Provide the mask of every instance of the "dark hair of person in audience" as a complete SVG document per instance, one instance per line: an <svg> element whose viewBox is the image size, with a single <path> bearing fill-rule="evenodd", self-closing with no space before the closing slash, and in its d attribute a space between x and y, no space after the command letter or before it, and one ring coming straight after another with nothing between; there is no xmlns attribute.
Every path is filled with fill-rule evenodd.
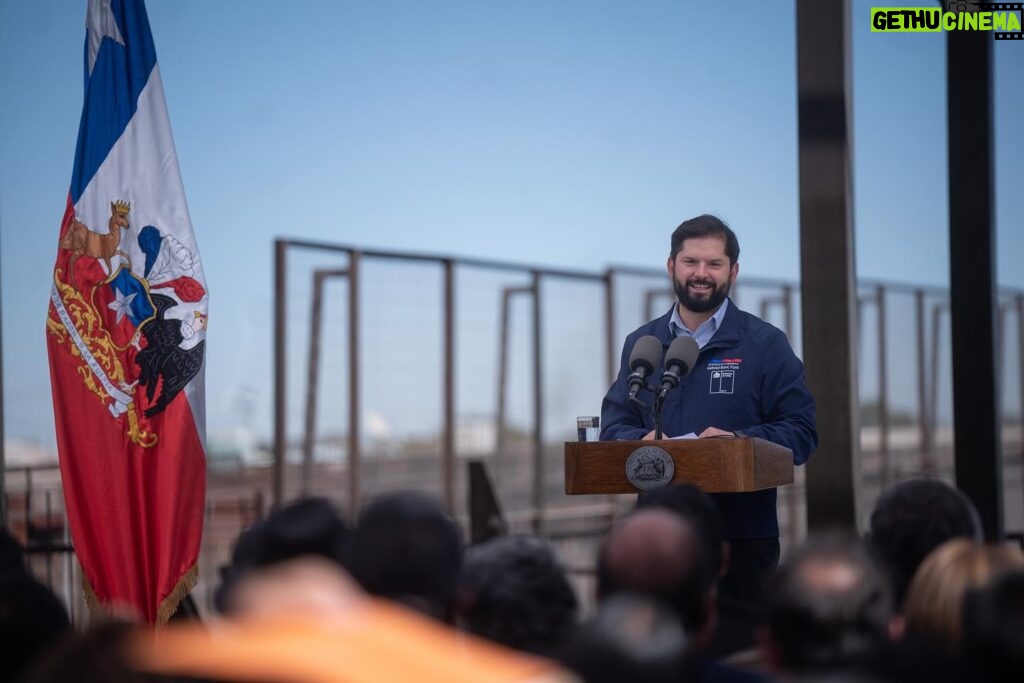
<svg viewBox="0 0 1024 683"><path fill-rule="evenodd" d="M565 570L550 547L540 539L523 536L503 536L466 550L460 575L456 608L458 625L466 631L515 649L551 658L557 653L571 634L577 620L578 602Z"/></svg>
<svg viewBox="0 0 1024 683"><path fill-rule="evenodd" d="M653 507L634 511L624 517L613 526L599 551L597 565L597 594L599 601L623 591L644 594L659 600L676 611L686 630L693 637L707 625L713 605L712 587L715 579L697 529L691 521L670 510Z"/></svg>
<svg viewBox="0 0 1024 683"><path fill-rule="evenodd" d="M908 587L919 566L928 554L947 540L960 537L981 541L982 533L979 516L973 504L965 495L940 480L920 478L902 482L891 487L879 497L870 519L869 546L881 562L892 582L894 602L897 611L901 611Z"/></svg>
<svg viewBox="0 0 1024 683"><path fill-rule="evenodd" d="M870 667L878 656L887 649L889 621L892 615L892 602L888 583L872 557L859 540L839 534L830 534L811 538L781 565L766 593L764 647L766 661L775 670L798 675L850 672Z"/></svg>
<svg viewBox="0 0 1024 683"><path fill-rule="evenodd" d="M63 640L42 659L21 679L21 683L147 683L153 680L150 676L133 671L127 650L127 639L135 627L127 622L114 620L97 622L81 633L76 633Z"/></svg>
<svg viewBox="0 0 1024 683"><path fill-rule="evenodd" d="M972 666L976 679L1000 683L1016 683L1024 679L1024 571L1011 571L982 588L970 590L965 597L963 608L963 647L968 663Z"/></svg>
<svg viewBox="0 0 1024 683"><path fill-rule="evenodd" d="M985 587L1010 571L1024 571L1024 554L1017 548L1001 545L980 544L966 539L952 539L933 551L923 562L912 580L906 599L904 612L906 633L921 635L949 650L957 650L961 642L964 598L968 591Z"/></svg>
<svg viewBox="0 0 1024 683"><path fill-rule="evenodd" d="M223 571L222 583L215 592L215 605L220 612L230 612L230 592L234 585L248 572L307 555L324 557L344 567L348 565L350 530L337 508L327 498L311 497L295 501L271 513L267 518L256 523L240 535L233 549L231 563Z"/></svg>
<svg viewBox="0 0 1024 683"><path fill-rule="evenodd" d="M621 593L609 597L600 604L594 617L578 628L565 650L561 660L566 667L577 674L584 683L674 683L696 679L689 656L689 639L675 611L658 601L647 596L628 593Z"/></svg>
<svg viewBox="0 0 1024 683"><path fill-rule="evenodd" d="M461 565L462 551L459 528L435 498L418 492L396 492L382 495L369 503L361 512L352 539L351 569L354 576L368 593L392 600L446 623L453 623L456 584Z"/></svg>
<svg viewBox="0 0 1024 683"><path fill-rule="evenodd" d="M71 631L70 619L63 604L52 591L34 578L27 569L21 544L5 529L0 529L0 547L2 554L0 569L0 650L0 681L13 681L33 663Z"/></svg>

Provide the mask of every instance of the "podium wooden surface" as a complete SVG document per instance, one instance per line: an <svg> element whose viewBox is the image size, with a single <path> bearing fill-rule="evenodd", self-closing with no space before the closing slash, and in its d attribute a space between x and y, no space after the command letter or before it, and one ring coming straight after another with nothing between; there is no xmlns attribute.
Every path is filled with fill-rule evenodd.
<svg viewBox="0 0 1024 683"><path fill-rule="evenodd" d="M744 437L717 437L705 439L668 439L649 441L566 442L564 450L565 470L565 492L570 495L581 494L636 493L641 491L628 480L625 465L630 454L643 446L656 446L667 452L674 462L675 470L671 483L692 483L708 493L731 492L748 492L793 483L793 457L790 449L761 439Z"/></svg>

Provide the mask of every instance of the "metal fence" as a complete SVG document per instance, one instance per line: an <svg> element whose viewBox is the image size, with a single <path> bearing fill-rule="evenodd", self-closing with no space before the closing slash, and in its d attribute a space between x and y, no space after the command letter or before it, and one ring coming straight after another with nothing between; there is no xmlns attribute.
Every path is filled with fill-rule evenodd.
<svg viewBox="0 0 1024 683"><path fill-rule="evenodd" d="M279 239L275 247L273 440L256 449L264 460L210 461L209 489L197 601L205 608L236 535L273 505L306 494L327 495L353 516L363 500L384 490L415 489L438 495L458 519L468 523L466 462L484 463L511 531L538 533L554 543L588 596L595 545L616 515L631 505L630 497L563 495L562 442L575 439L575 415L594 415L618 365L623 338L638 325L668 310L673 298L663 271L625 267L586 272L447 256L365 250L347 246ZM859 288L859 385L861 400L861 510L870 510L881 487L920 473L953 480L948 293L940 289L885 282L861 282ZM36 570L73 606L81 603L77 562L72 562L57 471L8 471L6 503L12 527L29 545ZM1022 464L1024 402L1024 291L1000 292L999 356L1002 378L1005 519L1008 531L1024 529ZM783 280L742 277L732 292L737 304L782 328L800 354L800 286ZM794 484L779 492L779 515L785 547L801 539L807 530L802 467Z"/></svg>

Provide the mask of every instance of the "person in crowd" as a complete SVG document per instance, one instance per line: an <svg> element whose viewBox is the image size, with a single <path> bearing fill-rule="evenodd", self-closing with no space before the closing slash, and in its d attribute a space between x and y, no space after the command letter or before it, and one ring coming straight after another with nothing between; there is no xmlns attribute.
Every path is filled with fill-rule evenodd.
<svg viewBox="0 0 1024 683"><path fill-rule="evenodd" d="M222 581L215 594L215 605L222 613L230 610L231 594L236 584L250 572L309 555L322 557L343 567L348 565L349 544L351 532L337 508L325 498L313 497L295 501L274 512L264 520L258 522L241 534L234 547L231 562L223 572Z"/></svg>
<svg viewBox="0 0 1024 683"><path fill-rule="evenodd" d="M453 623L456 585L462 559L462 549L459 528L435 498L418 492L398 492L383 495L372 501L362 510L353 533L351 549L351 569L353 575L370 594L390 599L446 623Z"/></svg>
<svg viewBox="0 0 1024 683"><path fill-rule="evenodd" d="M982 588L969 591L965 597L963 611L963 647L973 679L989 681L993 683L1018 683L1024 674L1024 570L1011 571Z"/></svg>
<svg viewBox="0 0 1024 683"><path fill-rule="evenodd" d="M634 593L649 596L675 611L690 639L696 669L700 681L759 681L761 677L721 664L707 653L716 620L714 561L708 557L706 540L702 539L695 524L675 511L652 506L637 510L624 517L614 525L599 551L597 566L597 595L599 602L621 593Z"/></svg>
<svg viewBox="0 0 1024 683"><path fill-rule="evenodd" d="M63 604L52 591L34 578L27 569L21 544L5 529L0 529L0 549L2 553L0 560L0 648L4 652L0 659L0 681L14 681L38 659L71 631L69 616Z"/></svg>
<svg viewBox="0 0 1024 683"><path fill-rule="evenodd" d="M601 603L595 616L579 628L570 641L562 657L563 663L586 683L681 683L698 680L689 658L689 639L676 613L660 602L649 597L630 593L622 593L610 597Z"/></svg>
<svg viewBox="0 0 1024 683"><path fill-rule="evenodd" d="M456 605L458 625L464 630L509 647L541 656L553 657L560 651L575 626L578 612L578 602L565 570L550 547L540 539L523 536L506 536L493 539L466 552L459 581Z"/></svg>
<svg viewBox="0 0 1024 683"><path fill-rule="evenodd" d="M766 594L765 622L761 640L764 660L778 676L790 678L811 678L831 676L869 676L879 658L887 652L892 603L888 584L873 558L859 540L838 534L809 538L779 569Z"/></svg>
<svg viewBox="0 0 1024 683"><path fill-rule="evenodd" d="M960 537L981 541L982 531L977 511L965 495L940 480L920 478L901 482L889 488L878 499L871 515L868 538L869 546L887 571L892 584L895 609L900 613L911 580L924 558L938 546L951 539Z"/></svg>
<svg viewBox="0 0 1024 683"><path fill-rule="evenodd" d="M709 656L720 658L754 647L759 614L752 606L728 594L723 594L717 590L717 584L727 571L730 555L730 544L725 538L724 523L710 496L691 484L677 484L642 492L638 497L636 509L659 507L674 511L693 524L703 544L703 551L709 563L709 570L716 580L713 588L716 608L712 611L717 616L712 638L705 651Z"/></svg>
<svg viewBox="0 0 1024 683"><path fill-rule="evenodd" d="M739 243L734 232L716 216L702 215L683 222L672 234L666 270L678 300L669 311L626 336L619 372L602 403L602 440L633 440L654 438L653 414L629 399L630 356L638 339L654 335L666 350L677 336L692 336L701 351L680 386L667 395L662 414L665 437L680 437L691 433L702 438L741 436L758 437L790 448L796 465L805 463L817 445L814 401L805 384L803 363L795 356L783 331L740 309L727 297L738 276ZM720 493L713 496L725 522L726 535L731 545L731 559L720 586L722 592L749 603L757 603L766 580L777 566L780 553L775 487L746 493ZM636 397L651 406L653 395L645 388ZM657 367L653 376L656 383L664 368Z"/></svg>
<svg viewBox="0 0 1024 683"><path fill-rule="evenodd" d="M2 679L6 681L15 680L22 683L173 683L171 678L160 676L150 676L135 670L132 666L127 644L137 625L127 622L115 620L102 620L92 624L83 632L70 634L59 642L45 657L38 659L33 667L20 679Z"/></svg>
<svg viewBox="0 0 1024 683"><path fill-rule="evenodd" d="M908 591L904 612L906 633L919 635L948 650L956 650L961 645L964 598L968 591L985 587L1007 572L1024 570L1024 555L1019 549L1008 546L979 544L966 539L954 539L945 543L928 555L915 574Z"/></svg>

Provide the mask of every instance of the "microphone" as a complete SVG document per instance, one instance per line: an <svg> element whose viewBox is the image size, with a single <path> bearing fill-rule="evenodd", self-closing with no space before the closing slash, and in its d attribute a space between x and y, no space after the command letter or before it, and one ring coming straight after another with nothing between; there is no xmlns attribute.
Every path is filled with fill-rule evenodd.
<svg viewBox="0 0 1024 683"><path fill-rule="evenodd" d="M662 345L660 340L652 335L645 335L636 341L631 352L629 360L629 366L631 373L628 378L629 392L629 401L636 401L638 392L646 387L646 378L653 374L655 368L659 365L662 355Z"/></svg>
<svg viewBox="0 0 1024 683"><path fill-rule="evenodd" d="M678 336L671 343L665 355L665 370L661 377L661 388L659 394L659 399L664 399L668 393L679 385L680 381L692 368L699 354L699 346L694 338L687 336Z"/></svg>

